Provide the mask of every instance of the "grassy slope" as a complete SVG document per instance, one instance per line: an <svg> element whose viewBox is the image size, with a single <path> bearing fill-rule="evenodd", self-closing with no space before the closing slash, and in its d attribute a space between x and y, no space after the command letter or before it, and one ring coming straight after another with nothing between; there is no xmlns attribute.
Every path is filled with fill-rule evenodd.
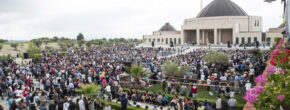
<svg viewBox="0 0 290 110"><path fill-rule="evenodd" d="M11 55L15 56L18 54L16 53L21 53L26 52L28 48L29 42L20 42L22 43L17 43L20 45L16 48L18 49L16 50L12 47L9 45L12 43L8 43L2 44L3 46L1 50L0 51L0 55L4 55L13 54ZM45 46L49 46L55 48L59 48L59 45L56 43L49 43L46 45L43 43L41 46L42 50L43 48L44 50Z"/></svg>

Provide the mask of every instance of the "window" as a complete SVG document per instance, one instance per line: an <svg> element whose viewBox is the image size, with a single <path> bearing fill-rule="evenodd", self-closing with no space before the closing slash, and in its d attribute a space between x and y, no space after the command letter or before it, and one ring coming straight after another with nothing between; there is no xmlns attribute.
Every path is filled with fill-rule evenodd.
<svg viewBox="0 0 290 110"><path fill-rule="evenodd" d="M178 38L178 41L180 45L181 43L181 38Z"/></svg>
<svg viewBox="0 0 290 110"><path fill-rule="evenodd" d="M271 38L266 38L267 47L268 46L270 46L271 42Z"/></svg>
<svg viewBox="0 0 290 110"><path fill-rule="evenodd" d="M239 44L239 38L237 36L236 40L236 44Z"/></svg>
<svg viewBox="0 0 290 110"><path fill-rule="evenodd" d="M149 42L151 42L151 39L149 39Z"/></svg>
<svg viewBox="0 0 290 110"><path fill-rule="evenodd" d="M170 38L170 42L172 42L172 38Z"/></svg>
<svg viewBox="0 0 290 110"><path fill-rule="evenodd" d="M157 42L160 42L160 39L158 37Z"/></svg>
<svg viewBox="0 0 290 110"><path fill-rule="evenodd" d="M257 37L254 37L254 42L257 42Z"/></svg>
<svg viewBox="0 0 290 110"><path fill-rule="evenodd" d="M145 43L147 39L144 39L144 41Z"/></svg>
<svg viewBox="0 0 290 110"><path fill-rule="evenodd" d="M245 42L245 38L243 36L242 38L242 44L246 43Z"/></svg>
<svg viewBox="0 0 290 110"><path fill-rule="evenodd" d="M162 37L161 42L164 42L163 38Z"/></svg>
<svg viewBox="0 0 290 110"><path fill-rule="evenodd" d="M166 44L168 44L168 38L166 38L165 42L166 40Z"/></svg>
<svg viewBox="0 0 290 110"><path fill-rule="evenodd" d="M248 44L251 44L251 37L248 37Z"/></svg>
<svg viewBox="0 0 290 110"><path fill-rule="evenodd" d="M176 44L176 38L174 38L174 44Z"/></svg>

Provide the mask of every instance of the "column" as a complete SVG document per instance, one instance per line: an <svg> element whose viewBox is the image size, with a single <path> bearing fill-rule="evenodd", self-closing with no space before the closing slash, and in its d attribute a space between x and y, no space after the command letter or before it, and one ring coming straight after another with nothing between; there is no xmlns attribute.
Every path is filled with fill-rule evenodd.
<svg viewBox="0 0 290 110"><path fill-rule="evenodd" d="M218 36L219 40L219 44L223 43L222 42L221 39L222 35L221 37L221 32L222 32L220 28L219 31L219 38Z"/></svg>
<svg viewBox="0 0 290 110"><path fill-rule="evenodd" d="M205 43L205 30L202 30L202 43Z"/></svg>
<svg viewBox="0 0 290 110"><path fill-rule="evenodd" d="M197 43L196 41L197 45L200 45L200 32L199 31L201 30L197 29L196 30L196 39Z"/></svg>
<svg viewBox="0 0 290 110"><path fill-rule="evenodd" d="M218 44L217 43L217 39L218 41L217 36L217 29L215 27L214 32L214 45Z"/></svg>

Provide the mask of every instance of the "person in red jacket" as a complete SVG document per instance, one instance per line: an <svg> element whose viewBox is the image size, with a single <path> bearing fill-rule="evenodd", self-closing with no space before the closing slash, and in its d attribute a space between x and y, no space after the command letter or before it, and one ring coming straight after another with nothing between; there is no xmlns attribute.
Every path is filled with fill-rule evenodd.
<svg viewBox="0 0 290 110"><path fill-rule="evenodd" d="M192 96L193 98L197 98L198 96L197 90L199 89L195 86L195 84L193 84L193 86L191 88Z"/></svg>

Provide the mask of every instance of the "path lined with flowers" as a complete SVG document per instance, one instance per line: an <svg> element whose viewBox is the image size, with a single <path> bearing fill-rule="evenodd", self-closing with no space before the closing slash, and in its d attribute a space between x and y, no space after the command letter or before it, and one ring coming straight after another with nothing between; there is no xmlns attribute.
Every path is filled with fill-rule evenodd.
<svg viewBox="0 0 290 110"><path fill-rule="evenodd" d="M283 44L283 40L280 40L276 47L271 56L271 60L269 61L267 66L263 74L256 77L255 81L257 84L255 87L247 91L246 95L244 98L248 103L244 106L244 110L256 110L255 106L254 108L254 103L255 103L260 100L258 98L260 94L264 92L265 88L268 84L267 79L268 81L267 76L269 76L273 74L286 73L287 66L289 61L289 50L283 49L282 48L283 53L280 52L281 46ZM279 95L274 98L277 98L280 102L284 101L285 96L282 94ZM281 57L282 54L286 55L283 58L283 56ZM275 91L275 89L277 87L273 87ZM286 66L283 65L286 64Z"/></svg>

